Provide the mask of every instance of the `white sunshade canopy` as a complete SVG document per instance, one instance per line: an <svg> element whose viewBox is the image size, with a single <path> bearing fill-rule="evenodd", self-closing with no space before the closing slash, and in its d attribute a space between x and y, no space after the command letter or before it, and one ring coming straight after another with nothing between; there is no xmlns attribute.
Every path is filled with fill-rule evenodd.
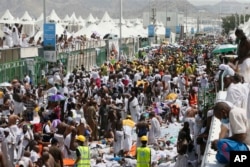
<svg viewBox="0 0 250 167"><path fill-rule="evenodd" d="M50 22L54 22L59 23L61 20L56 13L54 9L53 9L48 17L48 21Z"/></svg>
<svg viewBox="0 0 250 167"><path fill-rule="evenodd" d="M95 23L96 21L96 20L91 13L90 13L86 20L87 23Z"/></svg>
<svg viewBox="0 0 250 167"><path fill-rule="evenodd" d="M67 22L66 23L70 22L70 18L68 14L66 14L63 20L63 22Z"/></svg>
<svg viewBox="0 0 250 167"><path fill-rule="evenodd" d="M7 9L1 18L1 20L14 20L15 19L8 9Z"/></svg>
<svg viewBox="0 0 250 167"><path fill-rule="evenodd" d="M22 21L33 21L32 17L31 17L27 11L25 11L23 15L20 19Z"/></svg>
<svg viewBox="0 0 250 167"><path fill-rule="evenodd" d="M70 17L70 23L78 23L79 22L75 14L75 13L74 11Z"/></svg>

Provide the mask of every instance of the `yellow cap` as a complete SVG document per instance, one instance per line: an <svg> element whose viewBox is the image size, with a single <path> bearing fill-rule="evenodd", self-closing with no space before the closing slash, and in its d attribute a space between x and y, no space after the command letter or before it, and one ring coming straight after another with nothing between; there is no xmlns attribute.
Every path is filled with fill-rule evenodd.
<svg viewBox="0 0 250 167"><path fill-rule="evenodd" d="M143 136L139 139L142 141L147 141L148 139L148 137L147 136Z"/></svg>
<svg viewBox="0 0 250 167"><path fill-rule="evenodd" d="M132 119L131 115L127 115L127 119Z"/></svg>
<svg viewBox="0 0 250 167"><path fill-rule="evenodd" d="M80 135L76 137L76 140L78 140L82 142L85 142L85 137L82 135Z"/></svg>

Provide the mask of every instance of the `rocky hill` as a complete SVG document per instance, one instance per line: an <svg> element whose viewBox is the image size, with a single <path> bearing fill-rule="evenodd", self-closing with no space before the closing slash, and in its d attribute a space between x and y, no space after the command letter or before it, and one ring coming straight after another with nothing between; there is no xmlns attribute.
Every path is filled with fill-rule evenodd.
<svg viewBox="0 0 250 167"><path fill-rule="evenodd" d="M211 15L214 13L225 13L229 12L234 13L243 13L244 5L246 6L246 4L241 4L232 0L224 0L220 3L215 5L199 6L195 6L191 4L186 0L123 0L123 15L125 19L132 18L141 18L143 13L151 8L155 8L159 11L177 11L194 15L200 13L197 11L201 10L205 11L206 14ZM94 17L101 18L106 10L112 18L119 18L120 8L120 0L45 0L46 4L46 12L47 16L53 8L60 18L64 18L66 14L71 15L74 11L77 16L81 15L85 19L91 12ZM39 17L41 13L43 13L43 0L0 0L0 17L8 8L14 17L21 17L25 11L28 11L30 15L35 18Z"/></svg>

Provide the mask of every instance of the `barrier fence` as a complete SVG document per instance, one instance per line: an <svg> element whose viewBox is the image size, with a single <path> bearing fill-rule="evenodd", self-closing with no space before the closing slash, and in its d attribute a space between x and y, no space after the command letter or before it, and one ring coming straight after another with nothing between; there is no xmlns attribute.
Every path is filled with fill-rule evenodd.
<svg viewBox="0 0 250 167"><path fill-rule="evenodd" d="M93 40L87 41L83 43L78 42L74 44L75 45L65 49L58 46L56 54L57 58L56 57L57 62L47 62L43 57L44 53L42 47L32 47L27 49L23 48L15 48L0 50L0 82L10 81L16 79L23 80L23 79L27 73L30 76L33 84L43 83L45 82L42 75L49 71L48 67L52 64L57 65L60 61L63 65L64 71L68 72L72 72L75 67L78 66L84 65L86 70L90 70L94 66L101 66L104 62L108 60L110 55L110 46L113 46L113 43L118 44L118 39L113 39L111 40ZM138 50L140 42L138 38L123 38L121 46L117 48L122 54L127 56L127 60L133 58L135 54ZM37 55L29 56L21 54L24 53L36 53ZM25 52L21 51L23 50L28 50Z"/></svg>

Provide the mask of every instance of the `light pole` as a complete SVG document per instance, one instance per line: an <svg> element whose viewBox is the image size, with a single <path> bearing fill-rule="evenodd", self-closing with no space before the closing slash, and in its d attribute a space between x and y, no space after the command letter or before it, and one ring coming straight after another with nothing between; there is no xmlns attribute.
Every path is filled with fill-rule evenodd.
<svg viewBox="0 0 250 167"><path fill-rule="evenodd" d="M237 27L237 14L235 14L235 30Z"/></svg>
<svg viewBox="0 0 250 167"><path fill-rule="evenodd" d="M44 23L46 23L46 0L43 0L43 13L44 17L43 15L44 19Z"/></svg>
<svg viewBox="0 0 250 167"><path fill-rule="evenodd" d="M244 25L246 21L246 12L248 8L249 7L245 7L244 14Z"/></svg>
<svg viewBox="0 0 250 167"><path fill-rule="evenodd" d="M122 48L121 50L122 44L122 0L120 0L120 24L119 22L120 26L120 32L119 45L119 60L121 58L121 54Z"/></svg>
<svg viewBox="0 0 250 167"><path fill-rule="evenodd" d="M185 38L187 38L188 34L188 24L187 26L188 22L187 15L188 15L187 10L187 5L186 7L186 34Z"/></svg>

